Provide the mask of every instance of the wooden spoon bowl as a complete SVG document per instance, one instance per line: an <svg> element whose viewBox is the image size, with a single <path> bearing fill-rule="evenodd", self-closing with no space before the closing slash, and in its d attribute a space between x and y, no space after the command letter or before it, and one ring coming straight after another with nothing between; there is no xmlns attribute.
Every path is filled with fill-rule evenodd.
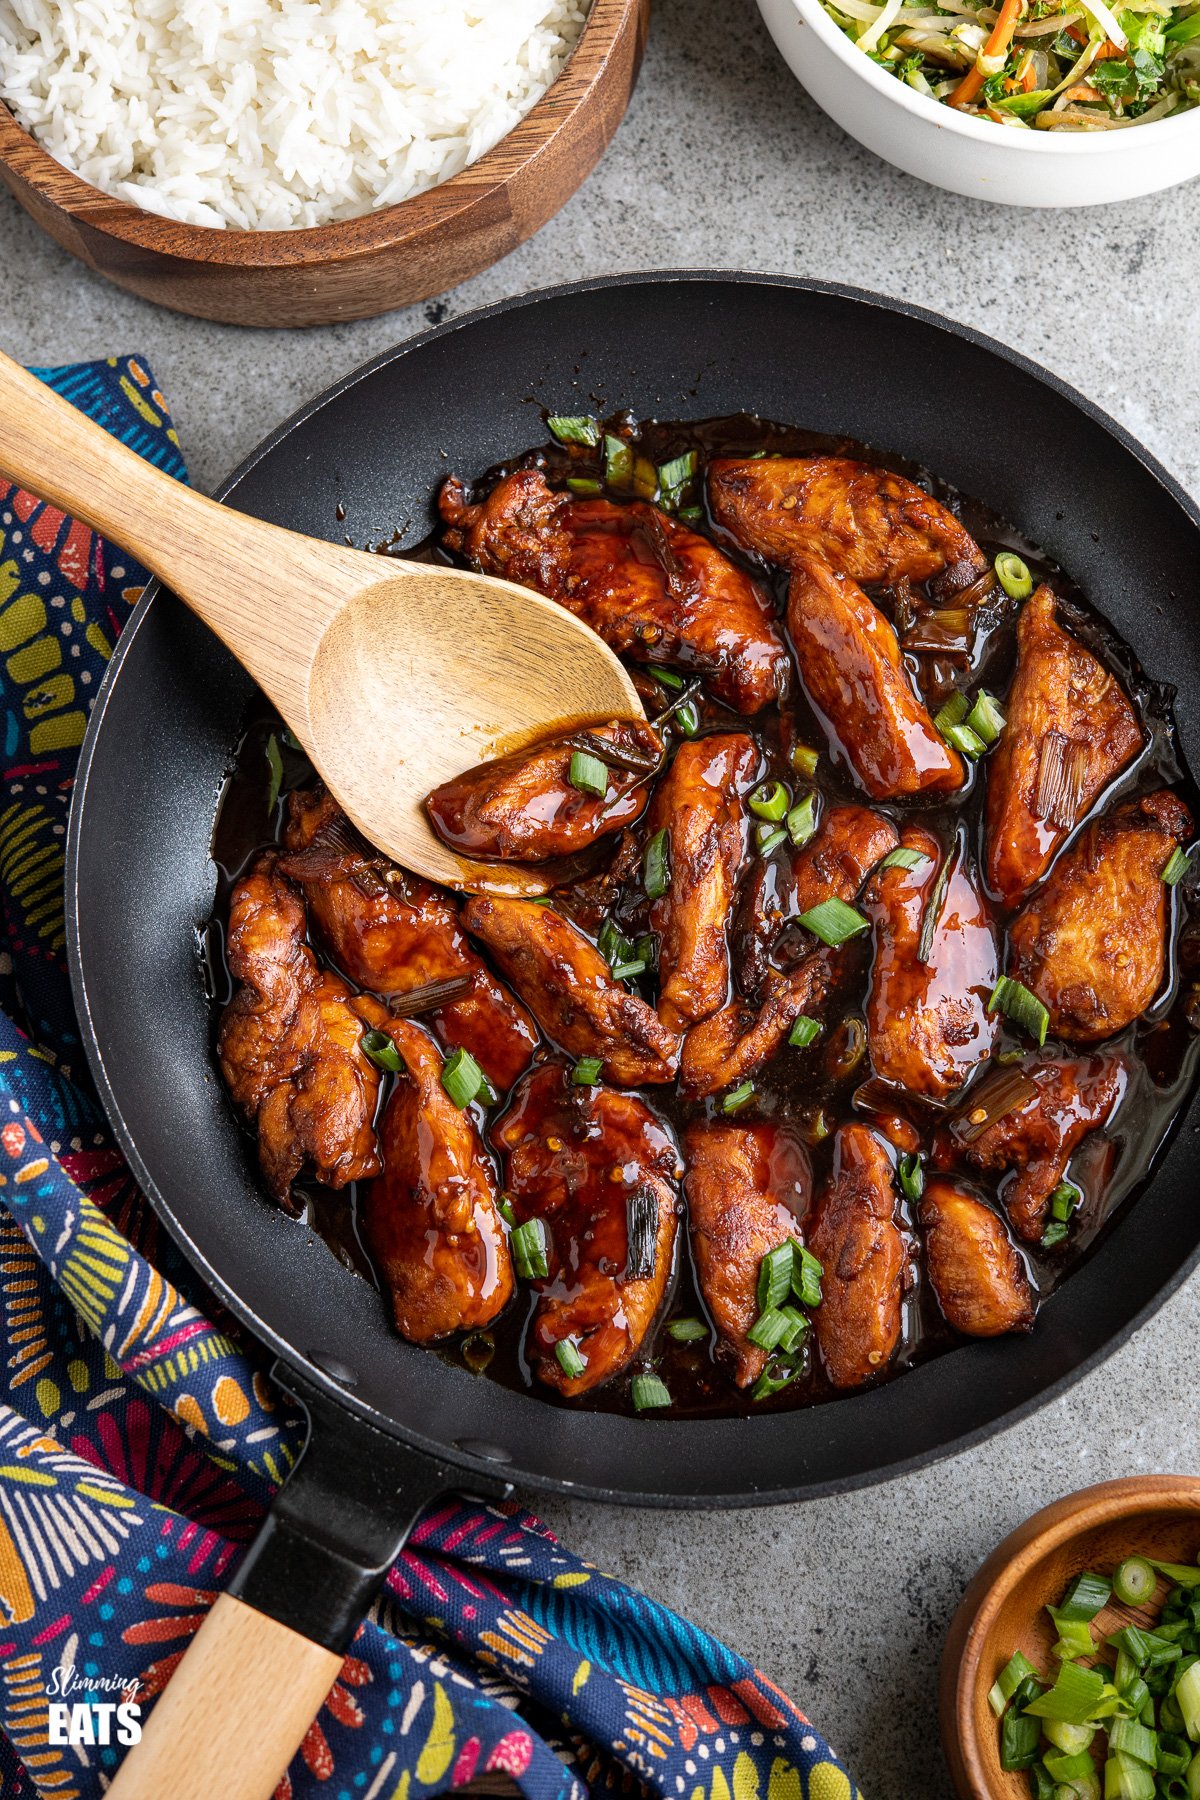
<svg viewBox="0 0 1200 1800"><path fill-rule="evenodd" d="M952 1621L941 1663L940 1720L944 1754L960 1800L1028 1800L1029 1788L1025 1774L1005 1771L1000 1766L1000 1730L986 1696L1012 1654L1020 1649L1037 1669L1048 1671L1055 1667L1050 1648L1058 1636L1043 1608L1058 1601L1071 1580L1086 1569L1109 1574L1124 1557L1139 1553L1157 1560L1194 1563L1200 1553L1200 1478L1164 1475L1109 1481L1072 1494L1035 1514L994 1549L971 1582ZM1112 1602L1097 1616L1094 1627L1097 1638L1131 1623L1153 1624L1170 1583L1162 1579L1153 1600L1143 1609Z"/></svg>
<svg viewBox="0 0 1200 1800"><path fill-rule="evenodd" d="M579 41L557 80L518 125L476 163L429 191L354 219L298 231L236 231L177 223L103 193L55 161L0 102L0 175L22 206L59 244L117 285L173 310L230 323L268 327L312 325L373 316L445 292L514 250L560 209L594 168L624 116L637 76L649 22L650 0L595 0Z"/></svg>

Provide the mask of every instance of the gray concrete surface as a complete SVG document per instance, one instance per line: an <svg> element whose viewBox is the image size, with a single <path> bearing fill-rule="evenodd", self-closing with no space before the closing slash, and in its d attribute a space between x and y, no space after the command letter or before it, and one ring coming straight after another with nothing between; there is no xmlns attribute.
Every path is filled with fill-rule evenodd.
<svg viewBox="0 0 1200 1800"><path fill-rule="evenodd" d="M1063 214L998 210L941 193L893 171L843 136L791 81L748 0L658 0L649 53L630 116L597 174L535 241L445 301L451 314L510 294L587 274L684 265L807 273L911 298L990 332L1052 368L1126 423L1194 493L1200 493L1200 306L1196 305L1200 182L1129 206ZM996 1540L1031 1511L1064 1491L1113 1474L1200 1467L1200 1430L1191 1383L1200 1350L1194 1282L1126 1347L1070 1395L981 1449L885 1487L807 1506L720 1516L650 1515L561 1503L543 1508L552 1525L584 1553L703 1622L758 1661L808 1709L856 1771L868 1800L947 1800L950 1791L936 1745L935 1679L943 1632L966 1578ZM21 359L46 363L134 349L147 354L172 402L196 482L209 487L289 410L362 361L426 324L426 308L301 335L239 331L175 317L126 297L59 253L5 196L0 202L0 345Z"/></svg>

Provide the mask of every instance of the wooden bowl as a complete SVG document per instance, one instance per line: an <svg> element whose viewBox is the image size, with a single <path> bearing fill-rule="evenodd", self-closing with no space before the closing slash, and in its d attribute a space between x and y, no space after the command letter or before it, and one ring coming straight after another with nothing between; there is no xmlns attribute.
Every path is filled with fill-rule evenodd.
<svg viewBox="0 0 1200 1800"><path fill-rule="evenodd" d="M531 236L567 201L594 167L621 122L636 80L649 22L650 0L595 0L579 41L558 79L518 125L480 160L434 189L353 220L293 231L235 231L175 223L103 193L53 160L0 103L0 175L25 210L63 247L119 286L178 311L229 323L265 326L301 326L370 317L445 291L489 266Z"/></svg>
<svg viewBox="0 0 1200 1800"><path fill-rule="evenodd" d="M1200 1478L1166 1475L1118 1480L1090 1487L1052 1504L1029 1519L995 1549L974 1577L952 1621L941 1663L940 1718L944 1754L960 1800L1030 1800L1026 1775L1000 1769L999 1727L987 1701L988 1691L1014 1651L1021 1650L1040 1671L1056 1667L1049 1652L1057 1636L1043 1608L1058 1601L1071 1579L1088 1568L1109 1574L1122 1559L1135 1553L1166 1561L1194 1563L1200 1553ZM1130 1623L1151 1623L1170 1584L1163 1578L1150 1605L1139 1609L1112 1603L1096 1616L1096 1636L1113 1632Z"/></svg>

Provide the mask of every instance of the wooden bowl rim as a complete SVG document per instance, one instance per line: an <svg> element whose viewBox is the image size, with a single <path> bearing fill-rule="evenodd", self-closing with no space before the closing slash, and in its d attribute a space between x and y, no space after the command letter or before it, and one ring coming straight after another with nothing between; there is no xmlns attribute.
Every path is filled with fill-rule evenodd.
<svg viewBox="0 0 1200 1800"><path fill-rule="evenodd" d="M1003 1603L1038 1560L1087 1531L1142 1511L1165 1512L1176 1510L1200 1512L1200 1477L1178 1474L1122 1477L1089 1486L1052 1502L1019 1525L994 1548L970 1582L956 1610L947 1635L941 1666L942 1735L955 1734L955 1745L943 1744L958 1787L956 1764L960 1763L975 1792L986 1793L985 1775L974 1730L974 1703L984 1649Z"/></svg>
<svg viewBox="0 0 1200 1800"><path fill-rule="evenodd" d="M290 230L262 230L200 226L168 218L104 192L56 160L18 121L8 106L0 99L0 161L64 213L108 235L153 252L186 261L252 268L294 263L332 263L395 246L447 226L507 187L516 172L534 163L592 100L604 77L614 48L626 30L648 16L650 0L593 0L579 39L556 79L525 116L482 157L439 185L389 206L346 220Z"/></svg>

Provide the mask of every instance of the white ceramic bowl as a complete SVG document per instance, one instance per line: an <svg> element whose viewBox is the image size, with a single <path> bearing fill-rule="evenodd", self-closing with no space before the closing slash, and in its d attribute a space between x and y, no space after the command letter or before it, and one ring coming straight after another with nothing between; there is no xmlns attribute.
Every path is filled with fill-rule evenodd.
<svg viewBox="0 0 1200 1800"><path fill-rule="evenodd" d="M884 159L923 180L962 195L1012 205L1038 207L1083 206L1127 200L1164 189L1200 174L1200 109L1128 129L1081 133L1012 130L964 114L918 93L877 66L851 43L816 0L757 0L767 27L790 68L818 104L849 134Z"/></svg>

